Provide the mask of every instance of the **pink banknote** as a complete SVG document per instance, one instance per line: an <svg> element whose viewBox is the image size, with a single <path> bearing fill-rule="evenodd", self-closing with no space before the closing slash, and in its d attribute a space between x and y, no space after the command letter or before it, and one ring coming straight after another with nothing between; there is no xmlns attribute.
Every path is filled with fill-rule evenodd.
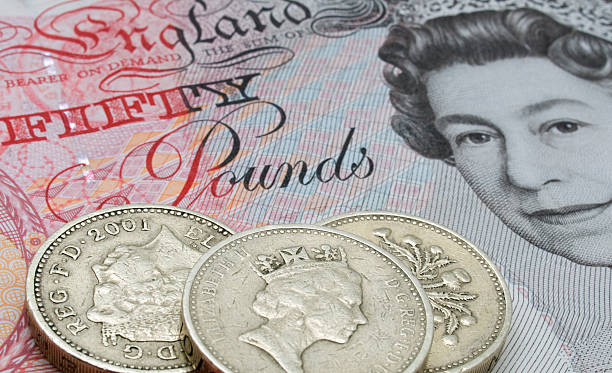
<svg viewBox="0 0 612 373"><path fill-rule="evenodd" d="M442 223L472 240L494 259L510 283L516 318L495 372L603 372L611 370L612 310L611 184L612 136L609 85L612 73L612 6L604 1L331 0L70 0L58 2L2 2L0 24L0 357L1 371L53 371L31 339L23 315L27 264L49 234L77 216L108 206L142 202L161 203L198 210L239 230L270 223L315 222L340 212L383 209L416 215Z"/></svg>

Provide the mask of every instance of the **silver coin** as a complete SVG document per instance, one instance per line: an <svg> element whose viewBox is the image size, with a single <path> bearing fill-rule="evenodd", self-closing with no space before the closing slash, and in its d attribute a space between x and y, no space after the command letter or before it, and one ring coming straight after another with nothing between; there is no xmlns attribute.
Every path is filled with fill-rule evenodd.
<svg viewBox="0 0 612 373"><path fill-rule="evenodd" d="M224 240L198 261L188 277L183 298L183 314L186 337L184 349L200 369L223 372L279 372L294 373L335 372L415 372L421 366L430 347L433 330L432 309L421 286L405 266L372 244L355 236L329 228L306 225L282 225L264 227L240 233Z"/></svg>
<svg viewBox="0 0 612 373"><path fill-rule="evenodd" d="M496 269L494 263L477 247L452 231L432 222L416 217L384 211L350 213L333 217L320 224L358 235L375 243L406 264L424 287L433 307L435 329L433 343L423 368L424 373L446 372L450 373L489 372L496 363L509 331L512 315L510 294L502 276Z"/></svg>
<svg viewBox="0 0 612 373"><path fill-rule="evenodd" d="M28 272L26 289L28 318L33 337L48 360L62 371L73 372L136 372L149 371L188 372L194 369L179 343L181 323L181 299L185 281L192 266L211 247L231 234L231 230L219 222L203 215L176 207L157 205L127 205L93 212L68 223L46 240L34 258Z"/></svg>

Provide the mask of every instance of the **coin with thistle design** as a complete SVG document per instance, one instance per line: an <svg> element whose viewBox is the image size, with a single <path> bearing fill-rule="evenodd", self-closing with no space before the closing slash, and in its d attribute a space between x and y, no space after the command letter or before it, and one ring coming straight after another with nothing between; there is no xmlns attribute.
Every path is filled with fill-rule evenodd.
<svg viewBox="0 0 612 373"><path fill-rule="evenodd" d="M509 329L511 318L511 302L506 285L501 275L487 256L473 245L455 233L441 226L419 218L390 212L374 211L347 214L331 218L319 224L349 232L370 240L406 264L425 289L433 310L435 330L433 344L424 366L424 372L487 372L493 367L502 348Z"/></svg>
<svg viewBox="0 0 612 373"><path fill-rule="evenodd" d="M34 338L51 363L66 372L126 372L163 371L175 373L185 373L193 370L191 362L183 352L181 344L181 299L187 275L201 255L233 232L220 223L199 213L170 206L158 205L126 205L97 211L76 219L63 227L44 243L34 258L28 272L27 289L27 308L30 328Z"/></svg>
<svg viewBox="0 0 612 373"><path fill-rule="evenodd" d="M264 227L240 233L220 243L195 265L188 278L183 299L184 332L187 336L184 349L200 369L219 372L276 372L280 373L349 372L415 372L420 368L429 349L433 332L433 316L425 292L409 269L371 243L350 234L319 226L285 225Z"/></svg>

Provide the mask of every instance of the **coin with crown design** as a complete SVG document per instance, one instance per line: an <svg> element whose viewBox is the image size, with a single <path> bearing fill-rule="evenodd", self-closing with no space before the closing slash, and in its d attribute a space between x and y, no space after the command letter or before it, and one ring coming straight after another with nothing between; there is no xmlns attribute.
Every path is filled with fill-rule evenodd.
<svg viewBox="0 0 612 373"><path fill-rule="evenodd" d="M42 352L53 365L66 372L131 372L158 371L181 373L193 371L193 366L183 351L180 341L181 319L181 299L187 275L202 254L231 234L231 230L220 222L198 213L166 205L126 205L96 211L68 223L48 239L37 252L29 268L26 287L28 320L31 332Z"/></svg>
<svg viewBox="0 0 612 373"><path fill-rule="evenodd" d="M446 372L450 373L489 372L496 363L509 331L512 312L509 291L502 276L493 263L484 253L464 238L446 228L421 218L385 211L350 213L333 217L319 224L352 233L376 244L407 265L424 287L433 309L435 329L432 346L423 368L424 373Z"/></svg>
<svg viewBox="0 0 612 373"><path fill-rule="evenodd" d="M218 244L195 265L188 277L183 300L184 334L184 350L200 370L214 372L324 373L329 372L415 372L420 368L430 347L433 330L432 311L423 288L403 264L372 244L356 236L329 228L307 225L281 225L263 227L237 234Z"/></svg>

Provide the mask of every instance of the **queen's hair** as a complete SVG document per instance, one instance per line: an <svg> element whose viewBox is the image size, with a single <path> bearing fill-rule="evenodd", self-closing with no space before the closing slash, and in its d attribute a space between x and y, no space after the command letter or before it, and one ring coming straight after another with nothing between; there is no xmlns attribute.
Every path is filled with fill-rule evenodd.
<svg viewBox="0 0 612 373"><path fill-rule="evenodd" d="M460 63L480 65L503 59L526 57L545 57L564 70L583 79L598 81L612 79L612 43L592 35L581 32L559 23L544 13L531 9L516 9L501 11L483 11L433 19L422 25L406 25L398 24L391 27L387 39L379 50L379 57L389 64L384 68L384 76L391 88L390 99L398 113L390 119L392 127L406 142L411 148L426 157L445 160L453 164L452 151L448 142L434 127L434 114L429 102L425 81L427 73Z"/></svg>
<svg viewBox="0 0 612 373"><path fill-rule="evenodd" d="M338 267L336 268L319 268L281 278L270 282L265 289L257 293L253 306L253 310L260 316L270 319L279 319L283 318L293 311L298 310L304 314L308 314L308 304L312 302L314 298L320 297L326 293L343 293L343 285L348 283L359 286L361 282L361 278L359 274L347 267Z"/></svg>

